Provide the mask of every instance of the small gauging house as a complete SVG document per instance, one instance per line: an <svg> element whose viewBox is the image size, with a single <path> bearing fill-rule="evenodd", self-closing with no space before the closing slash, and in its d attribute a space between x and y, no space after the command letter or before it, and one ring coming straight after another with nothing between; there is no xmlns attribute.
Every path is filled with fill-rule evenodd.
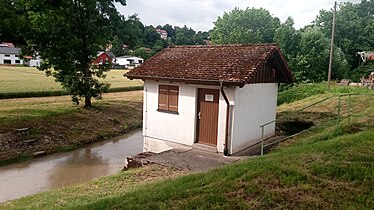
<svg viewBox="0 0 374 210"><path fill-rule="evenodd" d="M201 46L178 46L165 49L125 75L130 79L142 79L144 83L144 98L143 121L144 151L160 151L164 148L175 143L187 145L192 145L196 143L210 145L226 155L231 155L239 152L259 142L262 135L260 126L275 120L276 116L277 95L279 83L293 83L293 77L279 48L276 44L253 44L251 45L223 45ZM275 134L275 126L273 122L265 127L264 133L267 138Z"/></svg>

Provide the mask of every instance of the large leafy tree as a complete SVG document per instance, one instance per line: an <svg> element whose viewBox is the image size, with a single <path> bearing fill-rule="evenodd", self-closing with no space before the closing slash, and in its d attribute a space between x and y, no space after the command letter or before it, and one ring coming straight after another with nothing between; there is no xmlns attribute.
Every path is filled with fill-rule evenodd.
<svg viewBox="0 0 374 210"><path fill-rule="evenodd" d="M298 81L307 81L316 82L325 81L327 77L329 56L329 39L327 38L319 27L307 27L301 34L299 46L299 51L295 58L291 58L291 63L293 63L294 67L293 71ZM334 54L334 59L332 71L333 71L333 78L335 79L342 78L346 76L346 72L348 68L348 63L346 59L344 54L340 48L335 47Z"/></svg>
<svg viewBox="0 0 374 210"><path fill-rule="evenodd" d="M3 41L12 42L18 45L26 45L26 43L24 39L20 35L23 29L27 26L26 21L24 17L24 11L22 8L18 7L18 1L16 0L0 0L0 41Z"/></svg>
<svg viewBox="0 0 374 210"><path fill-rule="evenodd" d="M245 10L241 10L237 8L228 13L225 12L222 17L218 17L217 21L214 22L215 26L211 35L211 39L213 43L221 44L240 43L250 43L273 42L274 40L274 35L276 30L279 26L280 22L278 18L272 16L268 10L261 8L258 9L254 8L248 8Z"/></svg>
<svg viewBox="0 0 374 210"><path fill-rule="evenodd" d="M196 32L191 28L189 28L186 26L182 27L176 27L176 37L175 44L178 45L193 45L195 44Z"/></svg>
<svg viewBox="0 0 374 210"><path fill-rule="evenodd" d="M338 9L336 17L336 25L335 42L337 46L341 48L346 55L352 71L359 65L359 59L356 52L363 51L374 51L374 0L363 0L359 3L355 4L348 2L344 3L340 3ZM329 37L331 33L332 23L332 11L321 10L314 22L314 25L319 26L325 34L325 35Z"/></svg>
<svg viewBox="0 0 374 210"><path fill-rule="evenodd" d="M296 56L300 49L299 48L300 36L300 32L294 28L294 20L290 17L288 17L286 21L280 25L280 27L276 30L274 40L279 46L282 50L282 52L286 55L288 59Z"/></svg>
<svg viewBox="0 0 374 210"><path fill-rule="evenodd" d="M118 22L120 16L116 9L114 3L118 2L125 6L125 0L20 0L27 12L27 17L30 22L31 28L26 37L28 42L35 52L39 53L45 61L39 69L46 71L47 75L53 75L72 96L74 102L79 103L80 98L84 98L85 107L91 107L91 98L100 98L102 94L110 85L99 81L99 78L105 78L105 74L109 69L109 65L96 66L91 64L92 60L97 56L98 51L104 48L110 41L113 36L113 22Z"/></svg>

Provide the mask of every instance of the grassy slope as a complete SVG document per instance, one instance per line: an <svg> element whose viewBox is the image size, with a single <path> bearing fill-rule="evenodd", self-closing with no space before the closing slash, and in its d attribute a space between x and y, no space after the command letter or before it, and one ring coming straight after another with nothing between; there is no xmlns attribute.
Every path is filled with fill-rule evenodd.
<svg viewBox="0 0 374 210"><path fill-rule="evenodd" d="M330 91L327 87L327 83L311 83L309 84L299 84L283 91L278 95L278 104L289 103L300 100L315 95L319 95L318 98L321 99L321 95L331 96L332 95L352 93L359 94L373 93L373 91L371 91L365 88L354 87L350 86L346 86L332 85Z"/></svg>
<svg viewBox="0 0 374 210"><path fill-rule="evenodd" d="M157 182L144 185L138 185L126 191L116 190L125 184L121 175L100 179L101 184L97 184L98 188L112 182L112 189L102 191L90 197L88 192L79 196L72 186L58 192L56 197L56 191L29 196L12 202L0 205L0 208L31 209L51 208L90 209L110 209L179 208L195 208L208 209L212 208L229 209L247 208L280 209L315 209L319 208L330 209L371 209L374 205L374 146L374 125L372 119L360 118L355 118L350 125L342 124L342 128L336 133L336 122L332 121L321 122L307 132L283 144L274 151L263 157L257 157L205 173L189 175L170 181ZM363 113L374 110L373 98L357 98L358 103L353 107L360 106L355 113ZM326 94L307 98L303 100L281 106L280 110L285 111L300 106L308 105L312 101L324 98ZM318 109L314 108L313 112L324 110L333 111L335 106L326 106L332 103L327 103ZM73 193L76 198L63 199ZM58 202L60 197L65 202ZM92 182L85 185L90 186Z"/></svg>
<svg viewBox="0 0 374 210"><path fill-rule="evenodd" d="M20 67L4 66L0 66L0 93L26 92L35 91L51 91L62 90L61 86L57 83L55 81L53 77L46 77L44 72L32 67ZM108 74L105 80L111 84L111 88L115 88L133 86L138 86L142 84L135 80L130 81L122 75L128 70L111 70Z"/></svg>

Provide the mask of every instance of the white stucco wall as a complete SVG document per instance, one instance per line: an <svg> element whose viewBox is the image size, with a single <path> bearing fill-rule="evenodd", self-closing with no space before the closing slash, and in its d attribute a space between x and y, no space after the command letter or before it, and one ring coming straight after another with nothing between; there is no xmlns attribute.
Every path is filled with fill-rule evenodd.
<svg viewBox="0 0 374 210"><path fill-rule="evenodd" d="M187 145L191 145L195 143L196 137L197 96L198 92L198 88L219 89L219 86L213 86L195 85L180 83L172 83L168 82L162 83L146 80L144 84L143 124L144 146L144 151L161 152L159 151L170 149L172 146L171 142ZM178 114L167 113L157 111L158 107L158 92L159 84L175 85L179 86L178 110ZM226 103L220 93L219 108L218 130L217 145L217 151L223 152L225 137L226 109ZM225 88L225 91L232 105L234 102L234 98L235 88Z"/></svg>
<svg viewBox="0 0 374 210"><path fill-rule="evenodd" d="M160 83L146 80L144 83L144 96L143 119L143 134L145 138L144 140L145 144L151 144L150 140L159 140L179 143L182 144L191 145L194 143L195 131L196 99L196 89L190 86L176 83L172 83L166 82L167 85L179 85L178 114L166 113L157 111L158 107L158 89Z"/></svg>
<svg viewBox="0 0 374 210"><path fill-rule="evenodd" d="M117 57L115 63L119 65L125 66L130 64L130 60L133 60L133 63L137 65L139 65L139 64L144 62L144 59L137 57Z"/></svg>
<svg viewBox="0 0 374 210"><path fill-rule="evenodd" d="M276 110L278 86L277 82L268 84L250 84L246 85L242 88L237 87L235 90L235 103L232 130L232 139L230 147L230 154L234 154L260 141L261 137L261 130L260 125L270 122L276 118ZM275 134L275 124L274 123L265 127L265 136L269 137Z"/></svg>
<svg viewBox="0 0 374 210"><path fill-rule="evenodd" d="M0 64L4 64L4 60L10 60L12 65L15 64L23 64L23 60L18 57L20 56L13 54L6 54L10 56L5 56L5 54L0 54ZM16 60L20 61L18 62L20 63L16 63Z"/></svg>
<svg viewBox="0 0 374 210"><path fill-rule="evenodd" d="M220 90L218 86L212 86L194 85L181 83L159 82L145 80L144 85L143 126L144 144L144 151L161 152L176 146L173 142L185 145L191 145L195 143L196 137L197 96L199 88L216 89ZM274 84L254 84L246 85L242 88L237 87L223 88L229 100L230 106L229 143L229 153L234 154L260 141L261 137L261 130L259 126L270 121L275 120L278 85ZM158 107L158 92L159 84L174 85L179 86L178 110L178 114L167 113L157 111ZM220 92L219 107L217 150L219 152L223 152L225 145L226 119L226 113L227 105L221 93ZM265 133L267 137L273 135L275 131L275 123L265 127Z"/></svg>

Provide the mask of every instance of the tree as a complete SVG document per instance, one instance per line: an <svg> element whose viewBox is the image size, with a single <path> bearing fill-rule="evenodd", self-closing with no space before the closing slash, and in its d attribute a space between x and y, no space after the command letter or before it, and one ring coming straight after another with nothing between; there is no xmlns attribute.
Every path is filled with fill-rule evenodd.
<svg viewBox="0 0 374 210"><path fill-rule="evenodd" d="M161 40L160 36L156 31L156 29L152 26L145 26L143 33L143 43L145 47L147 47L151 48L156 44L158 40Z"/></svg>
<svg viewBox="0 0 374 210"><path fill-rule="evenodd" d="M355 4L348 2L339 4L339 9L336 15L336 23L335 42L337 46L341 48L344 53L347 57L351 70L355 69L359 64L359 59L357 56L357 52L362 51L370 51L374 50L374 0L362 0L361 3ZM332 17L333 11L321 10L314 22L315 25L321 28L325 35L329 37L331 33L332 23Z"/></svg>
<svg viewBox="0 0 374 210"><path fill-rule="evenodd" d="M18 1L16 0L0 0L0 41L3 41L12 42L19 45L25 45L27 44L24 39L20 35L23 29L27 26L25 18L25 12L17 5Z"/></svg>
<svg viewBox="0 0 374 210"><path fill-rule="evenodd" d="M176 37L175 44L178 45L194 45L195 43L195 34L196 32L191 28L187 28L187 26L182 27L184 28L176 27Z"/></svg>
<svg viewBox="0 0 374 210"><path fill-rule="evenodd" d="M126 52L123 46L124 44L120 38L116 35L114 38L113 42L112 43L112 50L111 50L114 54L117 57L125 55Z"/></svg>
<svg viewBox="0 0 374 210"><path fill-rule="evenodd" d="M144 26L137 15L136 14L130 16L126 19L122 21L121 22L117 29L116 35L121 39L124 44L128 45L130 49L135 49L140 46L143 45L142 34L143 34Z"/></svg>
<svg viewBox="0 0 374 210"><path fill-rule="evenodd" d="M140 48L139 48L132 52L131 54L134 56L140 57L144 59L145 60L146 60L152 56L155 55L156 52L152 50L150 51L143 47L142 47Z"/></svg>
<svg viewBox="0 0 374 210"><path fill-rule="evenodd" d="M249 43L274 42L274 35L276 30L279 26L280 22L278 18L272 16L269 11L262 8L258 9L254 8L248 8L245 10L241 10L237 8L228 13L224 13L223 17L218 17L217 21L213 22L215 26L211 34L211 38L212 42L217 44L244 43Z"/></svg>
<svg viewBox="0 0 374 210"><path fill-rule="evenodd" d="M290 17L289 16L285 22L286 23L282 23L275 33L274 40L279 46L284 54L286 55L287 59L289 59L296 56L296 55L299 51L300 33L294 27L294 20Z"/></svg>
<svg viewBox="0 0 374 210"><path fill-rule="evenodd" d="M300 47L299 53L291 61L294 65L293 71L298 81L305 81L318 82L327 80L327 75L329 55L329 39L327 38L319 27L308 27L303 31L301 32L300 43L299 45ZM345 58L345 56L341 49L335 46L334 55L333 76L336 79L344 77L348 68L348 63Z"/></svg>
<svg viewBox="0 0 374 210"><path fill-rule="evenodd" d="M33 50L39 53L44 60L39 70L46 71L47 75L53 75L71 95L74 102L79 103L79 98L84 97L85 107L91 107L91 98L101 98L101 93L109 88L109 84L99 81L98 78L105 78L106 73L109 69L109 65L91 65L92 60L97 56L98 51L104 48L111 40L113 28L113 21L120 18L113 2L118 2L125 6L125 0L63 0L59 1L49 0L20 0L28 13L28 19L30 20L31 30L27 33L26 37Z"/></svg>

